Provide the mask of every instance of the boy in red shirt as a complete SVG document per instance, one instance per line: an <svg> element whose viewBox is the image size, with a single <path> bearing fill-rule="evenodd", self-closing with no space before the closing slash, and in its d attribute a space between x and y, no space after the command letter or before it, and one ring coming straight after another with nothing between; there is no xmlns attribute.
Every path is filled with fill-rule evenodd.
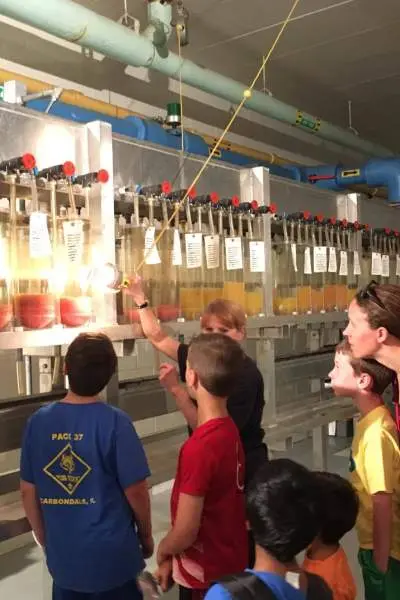
<svg viewBox="0 0 400 600"><path fill-rule="evenodd" d="M182 445L171 501L172 528L158 546L157 561L159 566L158 577L163 589L167 589L171 571L174 582L180 585L180 600L192 600L202 598L210 585L217 579L229 574L242 571L246 566L248 556L244 490L244 455L238 431L227 411L227 398L233 391L244 364L244 354L237 342L222 334L202 334L190 344L187 362L186 381L192 397L196 399L198 407L198 423L193 435Z"/></svg>

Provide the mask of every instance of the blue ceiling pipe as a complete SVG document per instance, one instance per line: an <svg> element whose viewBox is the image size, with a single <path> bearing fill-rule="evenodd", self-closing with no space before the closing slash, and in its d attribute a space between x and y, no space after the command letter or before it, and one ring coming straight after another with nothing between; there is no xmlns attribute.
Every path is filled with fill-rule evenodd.
<svg viewBox="0 0 400 600"><path fill-rule="evenodd" d="M330 166L302 167L293 167L297 170L300 181L313 184L320 188L334 190L342 190L351 186L361 184L366 185L372 188L383 187L387 188L389 202L395 204L400 204L400 159L396 158L378 159L371 159L362 166L354 168L348 168L341 165Z"/></svg>
<svg viewBox="0 0 400 600"><path fill-rule="evenodd" d="M58 101L51 107L50 114L57 117L83 124L93 121L100 120L111 124L113 132L128 137L172 149L176 151L181 151L181 135L179 130L173 130L165 128L157 122L134 116L119 118L78 107ZM290 179L299 180L297 169L290 166L286 167L272 164L262 161L256 161L251 157L231 150L221 149L220 154L214 159L240 167L249 167L257 164L269 168L271 174ZM201 156L209 156L210 147L201 136L184 131L184 151L190 155ZM28 102L26 106L31 109L44 113L48 106L48 99L39 99Z"/></svg>
<svg viewBox="0 0 400 600"><path fill-rule="evenodd" d="M243 99L247 86L235 80L203 67L172 52L165 52L166 48L156 47L150 38L135 33L122 25L70 0L0 0L0 14L7 16L66 40L101 53L124 64L139 67L148 67L176 80L180 77L184 83L224 99L234 104L239 104ZM393 156L393 152L378 144L362 139L346 129L331 124L254 89L250 96L246 101L246 108L288 124L314 135L362 153L367 156ZM157 22L165 26L169 18L162 14ZM152 9L161 9L155 5Z"/></svg>

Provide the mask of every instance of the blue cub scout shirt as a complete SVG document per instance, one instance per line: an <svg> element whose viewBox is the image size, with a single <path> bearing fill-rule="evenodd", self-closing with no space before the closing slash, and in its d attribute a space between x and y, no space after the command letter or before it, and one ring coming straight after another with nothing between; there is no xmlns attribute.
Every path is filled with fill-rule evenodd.
<svg viewBox="0 0 400 600"><path fill-rule="evenodd" d="M129 417L121 411L101 402L89 404L71 404L60 402L42 408L31 417L25 431L21 459L21 479L35 485L41 505L45 528L45 548L49 570L56 584L61 588L88 593L97 593L118 587L135 578L143 568L144 563L132 511L124 495L124 490L131 485L147 479L150 474L143 448Z"/></svg>

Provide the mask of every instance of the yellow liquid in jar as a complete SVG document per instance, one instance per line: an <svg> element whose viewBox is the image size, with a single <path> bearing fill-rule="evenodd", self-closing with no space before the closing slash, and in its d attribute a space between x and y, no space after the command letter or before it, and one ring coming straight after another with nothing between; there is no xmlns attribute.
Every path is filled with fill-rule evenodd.
<svg viewBox="0 0 400 600"><path fill-rule="evenodd" d="M336 308L336 285L332 284L327 284L324 288L324 306L326 311L334 311Z"/></svg>
<svg viewBox="0 0 400 600"><path fill-rule="evenodd" d="M182 287L180 290L180 306L183 317L188 320L197 320L203 312L204 308L204 304L203 289L199 287L200 288L191 288Z"/></svg>
<svg viewBox="0 0 400 600"><path fill-rule="evenodd" d="M252 316L257 315L263 312L263 293L260 291L249 291L251 292L246 292L245 297L245 311L248 316Z"/></svg>
<svg viewBox="0 0 400 600"><path fill-rule="evenodd" d="M311 301L312 311L315 312L320 312L324 310L324 292L323 288L311 288Z"/></svg>
<svg viewBox="0 0 400 600"><path fill-rule="evenodd" d="M338 310L344 311L347 307L347 286L343 284L341 284L336 286L336 290L337 304Z"/></svg>
<svg viewBox="0 0 400 600"><path fill-rule="evenodd" d="M297 297L286 297L274 296L274 313L278 315L286 315L293 314L297 312Z"/></svg>
<svg viewBox="0 0 400 600"><path fill-rule="evenodd" d="M351 302L354 298L357 292L357 289L355 288L348 288L347 291L347 306L349 306Z"/></svg>
<svg viewBox="0 0 400 600"><path fill-rule="evenodd" d="M223 290L223 298L232 302L234 302L245 308L245 287L243 282L225 282Z"/></svg>
<svg viewBox="0 0 400 600"><path fill-rule="evenodd" d="M222 287L219 288L205 287L203 291L203 295L204 305L206 307L212 302L217 299L221 299L223 295L223 291Z"/></svg>
<svg viewBox="0 0 400 600"><path fill-rule="evenodd" d="M311 286L301 286L297 288L297 304L299 314L304 314L310 312L311 308Z"/></svg>

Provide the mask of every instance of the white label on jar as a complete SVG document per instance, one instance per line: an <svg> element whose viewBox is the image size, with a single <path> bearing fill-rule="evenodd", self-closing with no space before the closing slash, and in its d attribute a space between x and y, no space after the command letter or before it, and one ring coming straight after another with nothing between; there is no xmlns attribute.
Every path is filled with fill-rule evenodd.
<svg viewBox="0 0 400 600"><path fill-rule="evenodd" d="M310 247L306 247L305 249L304 260L304 274L311 275L312 273L311 256L311 252Z"/></svg>
<svg viewBox="0 0 400 600"><path fill-rule="evenodd" d="M396 257L396 276L399 277L400 277L400 257L398 254Z"/></svg>
<svg viewBox="0 0 400 600"><path fill-rule="evenodd" d="M64 221L63 224L64 242L67 253L67 261L72 264L77 264L81 263L83 255L84 234L83 229L83 221L79 220L73 220L69 221Z"/></svg>
<svg viewBox="0 0 400 600"><path fill-rule="evenodd" d="M331 273L337 273L337 257L336 250L334 247L330 247L329 250L329 259L328 272Z"/></svg>
<svg viewBox="0 0 400 600"><path fill-rule="evenodd" d="M382 257L380 253L374 252L372 253L371 268L371 275L374 276L381 276L382 274Z"/></svg>
<svg viewBox="0 0 400 600"><path fill-rule="evenodd" d="M185 235L186 257L186 265L188 269L199 268L202 266L202 233L189 233Z"/></svg>
<svg viewBox="0 0 400 600"><path fill-rule="evenodd" d="M145 264L150 265L156 265L161 263L161 261L157 247L158 246L154 243L155 239L155 226L150 226L152 227L148 227L145 233L145 246L144 250Z"/></svg>
<svg viewBox="0 0 400 600"><path fill-rule="evenodd" d="M347 276L348 274L348 258L347 251L340 251L340 260L339 275L342 276Z"/></svg>
<svg viewBox="0 0 400 600"><path fill-rule="evenodd" d="M326 246L317 246L313 248L313 259L314 273L327 273L327 250Z"/></svg>
<svg viewBox="0 0 400 600"><path fill-rule="evenodd" d="M382 276L385 277L389 277L390 275L390 265L389 256L387 255L382 255Z"/></svg>
<svg viewBox="0 0 400 600"><path fill-rule="evenodd" d="M228 271L235 270L243 269L242 239L239 237L230 237L225 239L226 261L226 268Z"/></svg>
<svg viewBox="0 0 400 600"><path fill-rule="evenodd" d="M295 243L291 243L291 250L292 262L294 270L297 274L298 271L297 260L297 247Z"/></svg>
<svg viewBox="0 0 400 600"><path fill-rule="evenodd" d="M29 229L29 249L31 258L41 258L50 256L52 252L47 222L47 215L42 212L34 212L30 214Z"/></svg>
<svg viewBox="0 0 400 600"><path fill-rule="evenodd" d="M359 252L358 251L354 251L354 259L353 274L356 276L361 275L361 268L360 263Z"/></svg>
<svg viewBox="0 0 400 600"><path fill-rule="evenodd" d="M175 228L174 231L173 243L172 258L172 265L175 266L181 266L183 261L182 262L182 257L181 242L179 230Z"/></svg>
<svg viewBox="0 0 400 600"><path fill-rule="evenodd" d="M208 235L204 237L206 262L207 269L214 269L219 268L220 264L220 237L217 235Z"/></svg>
<svg viewBox="0 0 400 600"><path fill-rule="evenodd" d="M264 242L260 241L249 241L250 265L250 272L255 273L265 273L265 247Z"/></svg>

